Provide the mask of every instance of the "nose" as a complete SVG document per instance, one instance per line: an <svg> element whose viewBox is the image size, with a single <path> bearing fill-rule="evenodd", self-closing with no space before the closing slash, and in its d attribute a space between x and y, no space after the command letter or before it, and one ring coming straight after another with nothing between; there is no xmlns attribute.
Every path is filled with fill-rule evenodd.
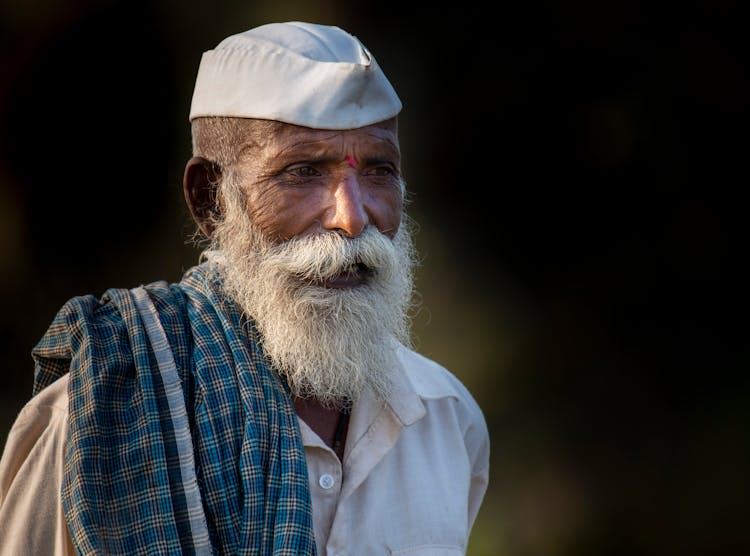
<svg viewBox="0 0 750 556"><path fill-rule="evenodd" d="M332 194L332 205L327 212L322 225L328 230L340 230L349 237L358 237L369 223L369 217L364 204L362 189L354 173L350 173L342 178L334 188Z"/></svg>

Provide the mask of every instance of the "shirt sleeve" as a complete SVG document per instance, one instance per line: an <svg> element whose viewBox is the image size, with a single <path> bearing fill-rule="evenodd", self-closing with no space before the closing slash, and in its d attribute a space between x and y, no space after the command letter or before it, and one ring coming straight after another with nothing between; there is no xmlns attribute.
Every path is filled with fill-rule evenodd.
<svg viewBox="0 0 750 556"><path fill-rule="evenodd" d="M484 469L472 475L471 480L468 505L469 530L471 530L478 514L481 505L487 490L489 478L489 467L485 467Z"/></svg>
<svg viewBox="0 0 750 556"><path fill-rule="evenodd" d="M68 421L67 375L46 388L30 400L19 413L8 435L0 463L0 556L28 556L46 554L57 556L75 556L62 508L61 493L65 444L67 439Z"/></svg>
<svg viewBox="0 0 750 556"><path fill-rule="evenodd" d="M490 441L487 425L483 415L477 405L475 417L465 434L466 447L472 464L472 471L469 494L468 507L469 531L472 528L486 493L489 481L489 469Z"/></svg>

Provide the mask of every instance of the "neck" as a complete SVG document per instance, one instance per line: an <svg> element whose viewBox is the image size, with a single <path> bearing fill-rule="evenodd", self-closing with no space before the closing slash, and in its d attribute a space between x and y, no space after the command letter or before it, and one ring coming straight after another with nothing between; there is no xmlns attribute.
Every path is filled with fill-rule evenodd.
<svg viewBox="0 0 750 556"><path fill-rule="evenodd" d="M337 409L323 406L315 398L305 398L294 396L293 401L297 415L309 425L313 430L336 454L341 462L343 457L348 426L348 410L341 411Z"/></svg>

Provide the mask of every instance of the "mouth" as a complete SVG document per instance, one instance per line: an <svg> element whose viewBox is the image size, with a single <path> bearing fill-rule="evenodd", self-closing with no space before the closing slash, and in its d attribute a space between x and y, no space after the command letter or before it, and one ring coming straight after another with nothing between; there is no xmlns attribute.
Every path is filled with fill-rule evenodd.
<svg viewBox="0 0 750 556"><path fill-rule="evenodd" d="M322 280L317 280L310 282L314 285L325 288L336 289L342 289L355 287L364 283L372 273L372 269L363 263L359 262L352 264L338 273Z"/></svg>

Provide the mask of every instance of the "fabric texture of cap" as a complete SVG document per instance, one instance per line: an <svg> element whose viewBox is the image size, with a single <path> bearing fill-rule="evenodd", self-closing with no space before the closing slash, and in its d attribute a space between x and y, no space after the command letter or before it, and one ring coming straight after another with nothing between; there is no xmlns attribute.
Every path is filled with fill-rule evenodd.
<svg viewBox="0 0 750 556"><path fill-rule="evenodd" d="M319 129L353 129L388 119L397 115L403 107L400 99L373 56L357 38L338 27L294 21L268 24L226 38L214 49L203 53L196 80L189 119L208 116L243 117L274 120Z"/></svg>

